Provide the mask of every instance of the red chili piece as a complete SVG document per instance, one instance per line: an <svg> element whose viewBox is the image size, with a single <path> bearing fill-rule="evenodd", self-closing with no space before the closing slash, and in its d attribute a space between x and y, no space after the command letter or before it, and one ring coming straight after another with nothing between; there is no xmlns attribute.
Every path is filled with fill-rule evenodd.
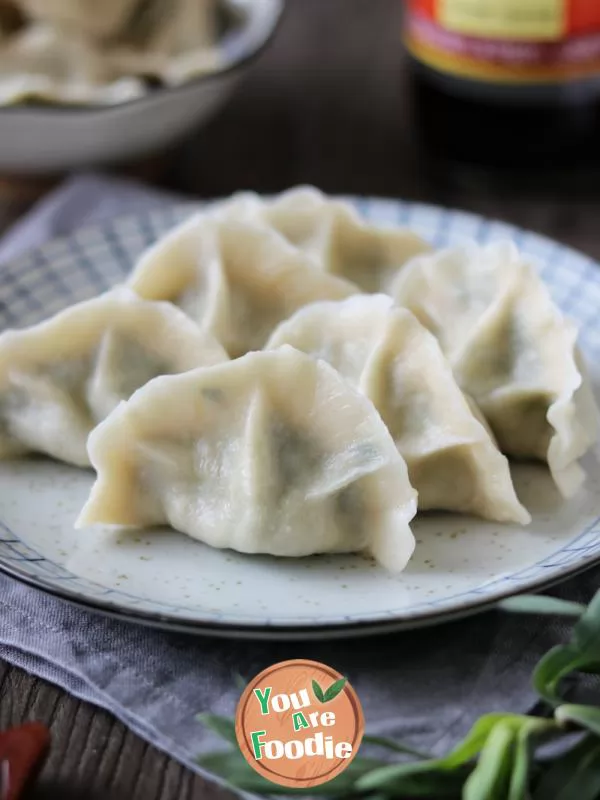
<svg viewBox="0 0 600 800"><path fill-rule="evenodd" d="M47 728L38 722L30 722L0 733L0 800L18 800L28 782L34 779L42 765L50 743L50 734Z"/></svg>

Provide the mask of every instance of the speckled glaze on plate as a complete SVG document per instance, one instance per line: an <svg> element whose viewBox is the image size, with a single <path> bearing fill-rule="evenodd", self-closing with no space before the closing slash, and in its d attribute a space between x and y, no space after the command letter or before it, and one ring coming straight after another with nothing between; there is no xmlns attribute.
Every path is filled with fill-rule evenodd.
<svg viewBox="0 0 600 800"><path fill-rule="evenodd" d="M419 517L412 526L419 545L408 569L399 576L390 575L362 556L325 556L296 560L241 555L230 551L217 551L167 529L119 532L100 529L75 531L72 525L92 484L94 474L38 458L0 463L0 569L34 586L95 610L154 625L193 632L229 636L308 638L356 635L436 623L486 608L501 598L520 591L540 589L600 561L600 468L597 450L584 460L589 476L584 491L567 503L558 496L545 467L521 464L513 469L517 492L534 516L530 527L500 525L458 515L430 514ZM72 303L90 297L121 280L143 248L190 212L190 206L177 207L118 219L50 243L2 269L0 287L0 328L20 327L39 320ZM375 199L353 199L363 214L373 221L409 225L437 245L459 242L467 236L483 241L509 237L536 259L557 303L581 326L581 343L595 384L600 380L600 269L588 258L537 235L471 215L439 208Z"/></svg>

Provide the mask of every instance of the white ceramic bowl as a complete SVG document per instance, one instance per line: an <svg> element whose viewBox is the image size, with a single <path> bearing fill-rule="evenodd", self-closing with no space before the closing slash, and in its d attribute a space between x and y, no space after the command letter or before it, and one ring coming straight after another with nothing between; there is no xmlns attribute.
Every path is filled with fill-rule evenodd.
<svg viewBox="0 0 600 800"><path fill-rule="evenodd" d="M276 29L283 7L283 0L233 0L234 5L243 6L246 12L246 21L241 29L223 42L224 64L222 69L198 77L180 86L149 90L147 95L119 104L108 106L25 105L0 107L0 170L5 172L33 174L58 172L122 161L143 156L173 143L209 118L226 100L248 65L267 43Z"/></svg>

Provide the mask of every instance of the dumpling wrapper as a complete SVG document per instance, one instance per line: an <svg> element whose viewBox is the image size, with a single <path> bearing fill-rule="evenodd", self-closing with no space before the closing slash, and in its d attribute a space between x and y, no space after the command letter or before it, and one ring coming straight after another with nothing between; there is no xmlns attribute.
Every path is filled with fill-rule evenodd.
<svg viewBox="0 0 600 800"><path fill-rule="evenodd" d="M143 254L128 281L129 286L142 297L153 300L168 300L180 307L204 330L214 335L225 347L232 358L263 347L273 329L300 307L316 300L345 298L358 291L357 287L345 280L310 268L304 255L268 226L255 222L241 221L231 218L221 218L219 214L200 213L175 228Z"/></svg>
<svg viewBox="0 0 600 800"><path fill-rule="evenodd" d="M502 522L529 523L530 516L516 496L507 459L499 452L488 429L476 416L473 407L456 383L450 366L434 337L407 310L394 307L392 298L382 295L359 295L344 301L315 303L300 310L276 329L266 347L270 348L288 344L314 357L326 360L374 403L408 466L410 480L417 491L419 510L433 509L459 511Z"/></svg>
<svg viewBox="0 0 600 800"><path fill-rule="evenodd" d="M89 455L99 477L77 523L77 527L96 524L142 527L166 524L216 548L230 548L243 552L299 557L317 553L368 551L389 570L402 570L413 552L414 540L409 524L416 511L416 494L410 486L406 466L373 405L329 366L287 346L277 350L252 353L225 364L153 380L120 406L89 436Z"/></svg>
<svg viewBox="0 0 600 800"><path fill-rule="evenodd" d="M116 45L106 52L106 61L119 76L134 75L141 76L154 75L168 85L176 85L194 76L215 70L221 66L223 57L218 45L217 14L218 0L170 0L169 4L161 0L154 0L153 5L142 5L134 15Z"/></svg>
<svg viewBox="0 0 600 800"><path fill-rule="evenodd" d="M597 439L597 409L576 343L577 329L554 304L548 290L532 266L511 242L497 242L483 246L472 243L416 258L402 269L390 291L397 302L411 310L437 338L449 360L458 383L478 404L491 427L503 452L517 458L533 458L547 461L556 484L565 497L573 496L582 485L585 475L578 461Z"/></svg>
<svg viewBox="0 0 600 800"><path fill-rule="evenodd" d="M218 38L217 23L217 9L223 0L171 0L167 3L162 0L153 0L153 6L148 11L148 3L140 8L138 14L133 19L123 38L126 43L141 45L145 51L151 54L175 55L186 54L213 47Z"/></svg>
<svg viewBox="0 0 600 800"><path fill-rule="evenodd" d="M128 18L140 4L140 0L101 0L100 4L97 0L13 0L26 16L37 21L49 22L60 27L70 28L79 33L84 33L97 37L103 37L113 35L123 28Z"/></svg>
<svg viewBox="0 0 600 800"><path fill-rule="evenodd" d="M0 52L0 105L12 104L31 99L41 99L51 102L63 102L76 104L97 103L109 104L125 102L142 95L145 89L138 79L129 74L124 74L110 64L104 54L84 37L74 34L67 36L49 24L40 22L32 24L8 37L1 43Z"/></svg>
<svg viewBox="0 0 600 800"><path fill-rule="evenodd" d="M76 104L119 104L144 95L147 91L147 77L153 77L168 86L178 85L195 76L214 71L222 66L224 56L217 40L215 0L173 0L169 3L159 0L132 4L131 0L104 0L100 3L85 0L21 0L20 4L32 20L19 30L0 38L0 104L16 103L29 99Z"/></svg>
<svg viewBox="0 0 600 800"><path fill-rule="evenodd" d="M150 379L162 374L182 372L199 366L215 364L227 360L227 355L218 342L198 329L180 310L169 304L144 301L124 286L93 299L77 304L38 324L22 330L10 330L0 334L0 459L31 452L43 453L59 460L81 466L89 466L86 444L90 431L120 403Z"/></svg>
<svg viewBox="0 0 600 800"><path fill-rule="evenodd" d="M285 192L272 199L265 199L255 193L240 193L221 205L218 210L221 215L232 219L252 221L268 226L306 256L313 268L341 277L355 284L364 292L386 292L397 271L410 259L418 254L430 251L431 247L426 241L408 229L370 224L361 218L354 206L347 202L329 197L313 187L298 187Z"/></svg>

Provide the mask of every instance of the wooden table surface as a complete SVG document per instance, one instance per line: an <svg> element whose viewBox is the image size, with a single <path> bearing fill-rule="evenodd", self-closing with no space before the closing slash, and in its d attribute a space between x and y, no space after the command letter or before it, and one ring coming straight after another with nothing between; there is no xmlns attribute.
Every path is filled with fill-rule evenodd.
<svg viewBox="0 0 600 800"><path fill-rule="evenodd" d="M274 192L298 183L312 183L327 191L401 197L467 209L533 229L575 246L600 259L600 192L594 185L564 190L526 186L500 188L486 181L458 183L427 177L411 118L406 87L405 60L401 45L401 0L288 0L288 9L277 39L260 58L226 109L212 123L169 157L162 181L170 187L205 197L225 195L240 188ZM31 798L113 798L117 800L186 800L230 797L229 793L210 786L131 733L109 714L77 700L54 687L0 662L0 729L27 719L36 719L51 725L53 749ZM27 202L0 190L0 224L5 225Z"/></svg>

